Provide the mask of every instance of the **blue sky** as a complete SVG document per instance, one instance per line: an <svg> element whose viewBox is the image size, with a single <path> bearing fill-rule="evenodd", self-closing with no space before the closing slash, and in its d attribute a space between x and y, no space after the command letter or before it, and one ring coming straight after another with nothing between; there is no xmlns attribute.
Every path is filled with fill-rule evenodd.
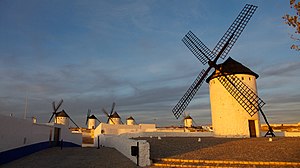
<svg viewBox="0 0 300 168"><path fill-rule="evenodd" d="M288 1L246 1L230 0L225 2L220 0L160 1L151 0L141 1L124 1L38 0L0 0L0 72L1 76L0 85L0 114L8 115L12 113L17 117L23 117L24 113L26 94L28 98L28 108L27 117L36 116L39 122L47 122L52 112L51 102L65 99L62 107L79 125L84 126L86 112L88 108L103 121L107 121L101 109L105 108L109 110L113 101L116 101L116 110L123 119L132 115L138 123L156 123L161 126L170 125L180 125L180 120L176 120L171 111L202 69L207 67L200 63L181 41L182 37L190 30L200 38L208 47L212 49L228 28L246 3L257 5L258 8L240 37L228 55L245 65L260 75L257 81L259 96L267 103L263 109L271 123L295 123L300 122L300 87L299 82L300 58L299 53L288 48L293 43L288 35L294 32L285 24L281 17L286 13L292 13ZM211 120L208 86L205 82L186 110L195 120L197 124L210 124Z"/></svg>

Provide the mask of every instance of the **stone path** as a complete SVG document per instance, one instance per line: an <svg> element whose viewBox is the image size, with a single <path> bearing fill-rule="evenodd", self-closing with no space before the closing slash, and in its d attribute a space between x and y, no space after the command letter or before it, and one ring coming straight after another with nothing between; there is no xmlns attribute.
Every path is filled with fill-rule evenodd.
<svg viewBox="0 0 300 168"><path fill-rule="evenodd" d="M63 151L59 148L52 148L41 151L6 164L0 166L2 168L71 168L129 168L133 168L137 167L134 163L116 150L112 148L101 147L100 149L92 148L86 148L75 147L71 148L63 148Z"/></svg>

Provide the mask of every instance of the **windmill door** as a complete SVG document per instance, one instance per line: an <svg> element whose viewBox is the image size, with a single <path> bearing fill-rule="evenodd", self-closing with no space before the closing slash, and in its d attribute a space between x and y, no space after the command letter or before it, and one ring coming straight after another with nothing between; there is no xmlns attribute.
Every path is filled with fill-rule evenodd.
<svg viewBox="0 0 300 168"><path fill-rule="evenodd" d="M61 128L59 128L55 127L54 130L54 145L57 146L59 145L60 141L60 136Z"/></svg>
<svg viewBox="0 0 300 168"><path fill-rule="evenodd" d="M255 121L256 120L248 120L249 127L250 137L256 137Z"/></svg>

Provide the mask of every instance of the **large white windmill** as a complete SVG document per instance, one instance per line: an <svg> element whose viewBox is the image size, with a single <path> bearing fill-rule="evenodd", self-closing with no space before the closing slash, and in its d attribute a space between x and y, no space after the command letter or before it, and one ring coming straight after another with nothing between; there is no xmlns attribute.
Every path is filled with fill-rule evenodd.
<svg viewBox="0 0 300 168"><path fill-rule="evenodd" d="M210 84L210 93L214 134L218 136L259 137L259 117L258 112L261 112L264 119L267 124L269 129L265 136L270 135L275 136L262 109L262 107L265 103L258 97L256 89L256 79L258 76L250 70L247 73L243 70L248 69L244 65L242 72L238 71L232 71L232 66L242 65L230 58L222 64L216 64L219 58L225 59L227 55L257 8L257 6L246 4L245 6L216 46L212 51L206 46L190 31L185 36L182 40L191 51L204 65L208 63L209 67L205 70L202 70L194 82L177 104L172 111L175 117L178 119L194 96L208 75L211 69L215 69L214 73L209 77L208 81ZM244 77L250 80L243 80Z"/></svg>

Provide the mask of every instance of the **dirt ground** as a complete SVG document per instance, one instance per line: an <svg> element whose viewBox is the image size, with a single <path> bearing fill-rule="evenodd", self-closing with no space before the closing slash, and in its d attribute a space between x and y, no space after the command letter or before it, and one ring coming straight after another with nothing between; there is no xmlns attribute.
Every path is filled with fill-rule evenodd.
<svg viewBox="0 0 300 168"><path fill-rule="evenodd" d="M156 138L138 138L147 140L150 144L150 152L151 158L169 158L192 159L215 160L226 160L249 161L275 161L296 162L300 162L300 138L296 138L278 137L272 138L271 143L268 138L263 137L259 138L224 138L206 137L202 137L199 143L199 138L179 138L161 137L161 141Z"/></svg>

